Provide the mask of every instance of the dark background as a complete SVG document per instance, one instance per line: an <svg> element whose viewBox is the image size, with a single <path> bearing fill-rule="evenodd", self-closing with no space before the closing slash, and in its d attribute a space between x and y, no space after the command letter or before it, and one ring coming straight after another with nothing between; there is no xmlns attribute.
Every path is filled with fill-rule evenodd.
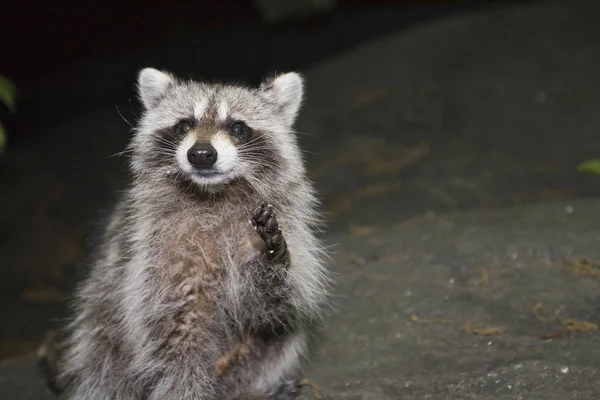
<svg viewBox="0 0 600 400"><path fill-rule="evenodd" d="M336 8L331 12L292 16L274 23L266 23L252 0L160 1L64 1L27 0L12 3L0 15L0 71L17 83L21 90L20 113L9 121L14 141L32 132L32 125L54 123L65 117L65 112L76 113L99 104L115 104L123 99L123 88L130 88L136 72L144 65L153 65L182 74L204 79L238 79L255 82L269 71L307 68L324 59L369 40L440 16L495 6L532 2L524 0L455 1L339 0ZM182 41L174 41L165 49L165 43L176 37Z"/></svg>
<svg viewBox="0 0 600 400"><path fill-rule="evenodd" d="M128 140L128 121L134 124L138 106L133 89L137 71L145 66L154 66L199 79L234 79L256 83L271 71L302 70L364 42L452 13L463 13L487 7L500 7L517 1L377 1L341 0L333 12L285 20L275 24L265 24L252 1L197 1L193 2L159 1L62 1L25 0L4 5L0 15L0 72L15 81L19 89L18 113L12 117L4 109L0 115L9 135L8 148L0 160L0 317L0 359L32 353L44 332L63 314L65 297L71 289L73 273L83 258L87 233L98 212L122 184L124 160L108 157L123 149ZM582 195L595 194L595 185L586 180L580 187ZM111 109L108 118L96 110Z"/></svg>

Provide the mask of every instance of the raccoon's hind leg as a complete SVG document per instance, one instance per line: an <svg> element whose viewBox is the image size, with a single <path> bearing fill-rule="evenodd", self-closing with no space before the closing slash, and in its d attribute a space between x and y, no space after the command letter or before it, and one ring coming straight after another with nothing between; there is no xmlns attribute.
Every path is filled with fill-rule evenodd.
<svg viewBox="0 0 600 400"><path fill-rule="evenodd" d="M268 400L293 400L297 398L301 394L302 390L302 385L301 381L297 380L291 380L283 383L279 386L273 391L268 394Z"/></svg>
<svg viewBox="0 0 600 400"><path fill-rule="evenodd" d="M301 393L304 386L309 386L313 389L314 393L314 398L318 400L322 400L322 396L319 388L313 383L307 379L301 380L290 380L284 382L273 391L268 394L268 400L293 400L297 398Z"/></svg>

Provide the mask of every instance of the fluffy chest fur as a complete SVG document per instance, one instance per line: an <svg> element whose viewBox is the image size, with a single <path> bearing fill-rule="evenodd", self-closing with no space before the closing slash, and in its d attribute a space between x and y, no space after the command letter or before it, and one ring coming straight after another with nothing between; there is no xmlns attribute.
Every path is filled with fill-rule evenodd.
<svg viewBox="0 0 600 400"><path fill-rule="evenodd" d="M189 350L197 345L206 346L206 335L218 333L225 343L250 331L260 329L262 325L284 320L289 309L279 305L278 300L284 290L290 289L283 281L286 271L275 265L267 265L260 256L264 251L264 243L251 225L250 220L253 207L248 206L225 210L217 210L199 206L190 206L159 216L152 220L145 219L138 222L141 226L137 241L133 243L133 256L125 267L126 276L122 283L122 291L127 294L122 303L129 315L125 320L138 322L131 325L133 336L140 338L144 337L144 332L152 332L147 339L154 344L161 342L163 347L183 346L180 350ZM281 227L285 230L286 220L282 217Z"/></svg>

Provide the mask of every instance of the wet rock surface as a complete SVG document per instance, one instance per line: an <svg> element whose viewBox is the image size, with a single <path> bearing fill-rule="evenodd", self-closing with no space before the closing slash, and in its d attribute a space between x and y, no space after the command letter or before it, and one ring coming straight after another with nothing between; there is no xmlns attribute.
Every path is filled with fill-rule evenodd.
<svg viewBox="0 0 600 400"><path fill-rule="evenodd" d="M521 210L487 211L415 218L394 226L356 236L339 236L335 267L339 282L336 312L329 322L324 347L308 374L331 399L592 399L600 390L600 358L593 355L600 344L599 324L600 272L598 239L600 231L594 217L600 210L598 199L566 204L527 207Z"/></svg>

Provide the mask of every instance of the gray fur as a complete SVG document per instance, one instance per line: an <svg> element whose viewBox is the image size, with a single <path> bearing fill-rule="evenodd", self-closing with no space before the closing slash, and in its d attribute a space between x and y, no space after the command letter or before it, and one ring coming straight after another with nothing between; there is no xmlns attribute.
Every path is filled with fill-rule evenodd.
<svg viewBox="0 0 600 400"><path fill-rule="evenodd" d="M315 192L305 173L302 157L292 127L304 96L302 78L293 72L268 79L258 88L184 81L154 69L144 69L139 75L138 88L145 110L130 146L132 182L115 208L98 245L89 276L81 283L74 300L74 317L67 330L66 350L62 358L60 379L64 399L123 400L205 400L263 396L272 393L298 374L303 362L312 347L312 326L320 321L323 307L326 303L330 276L323 261L328 257L316 234L320 229ZM256 141L246 146L228 138L237 148L235 162L221 181L212 183L191 179L178 162L175 154L182 141L167 132L180 119L192 116L200 109L204 110L193 136L207 140L216 135L226 138L220 115L226 109L228 117L242 120L255 131ZM265 257L264 242L250 223L254 209L263 202L273 205L287 247L286 256L271 260ZM226 365L225 373L216 373L216 365ZM231 355L231 364L221 362Z"/></svg>

